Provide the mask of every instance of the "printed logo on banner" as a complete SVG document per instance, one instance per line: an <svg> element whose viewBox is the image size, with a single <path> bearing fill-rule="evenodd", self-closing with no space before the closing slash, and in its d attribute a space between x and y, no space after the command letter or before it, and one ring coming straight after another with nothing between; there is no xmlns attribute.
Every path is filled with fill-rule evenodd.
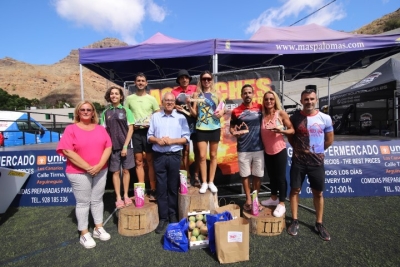
<svg viewBox="0 0 400 267"><path fill-rule="evenodd" d="M380 146L381 155L382 154L390 154L390 150L389 146Z"/></svg>
<svg viewBox="0 0 400 267"><path fill-rule="evenodd" d="M37 165L45 165L47 164L47 160L46 156L37 156Z"/></svg>

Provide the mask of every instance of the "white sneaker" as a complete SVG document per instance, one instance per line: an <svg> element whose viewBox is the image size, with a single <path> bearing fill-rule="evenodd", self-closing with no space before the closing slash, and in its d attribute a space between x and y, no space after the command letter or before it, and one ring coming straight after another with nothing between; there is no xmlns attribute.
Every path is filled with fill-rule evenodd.
<svg viewBox="0 0 400 267"><path fill-rule="evenodd" d="M206 183L202 183L200 190L199 188L199 193L204 194L208 188L208 184Z"/></svg>
<svg viewBox="0 0 400 267"><path fill-rule="evenodd" d="M212 193L217 193L218 191L217 187L215 186L213 182L210 182L208 185L208 187Z"/></svg>
<svg viewBox="0 0 400 267"><path fill-rule="evenodd" d="M94 248L96 245L96 243L92 237L90 232L89 232L85 234L80 236L80 244L81 244L87 249Z"/></svg>
<svg viewBox="0 0 400 267"><path fill-rule="evenodd" d="M103 227L99 227L99 228L93 230L93 236L94 238L98 238L103 241L106 241L110 239L111 237L109 233L107 233Z"/></svg>
<svg viewBox="0 0 400 267"><path fill-rule="evenodd" d="M278 204L275 209L273 213L274 216L277 217L281 217L285 214L286 210L285 206L286 205Z"/></svg>
<svg viewBox="0 0 400 267"><path fill-rule="evenodd" d="M277 206L279 203L279 199L277 198L276 200L272 200L270 197L269 199L261 201L261 204L264 206Z"/></svg>

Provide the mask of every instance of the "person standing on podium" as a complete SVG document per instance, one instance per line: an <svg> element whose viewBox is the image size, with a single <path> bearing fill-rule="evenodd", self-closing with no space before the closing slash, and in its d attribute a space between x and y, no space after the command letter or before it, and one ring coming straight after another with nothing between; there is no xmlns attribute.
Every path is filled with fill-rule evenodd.
<svg viewBox="0 0 400 267"><path fill-rule="evenodd" d="M156 184L153 165L152 144L147 143L147 132L149 128L149 122L152 114L160 110L156 98L146 92L147 83L147 79L144 73L138 73L135 79L136 92L126 97L125 106L131 110L135 120L134 132L132 136L137 177L139 183L145 183L144 154L148 168L148 174L150 182L150 190L148 194L150 201L156 201Z"/></svg>
<svg viewBox="0 0 400 267"><path fill-rule="evenodd" d="M153 144L154 168L157 181L157 199L159 218L159 223L155 231L158 234L163 233L169 222L172 223L178 222L178 193L180 182L180 169L182 148L190 142L190 133L188 124L185 117L174 109L175 103L175 98L173 94L169 92L164 95L162 99L163 110L154 114L151 118L150 125L147 135L148 142Z"/></svg>
<svg viewBox="0 0 400 267"><path fill-rule="evenodd" d="M257 103L253 103L253 98L254 88L249 84L244 84L241 90L241 95L243 102L241 105L232 110L230 124L230 132L237 140L237 146L239 167L239 171L246 197L246 201L243 207L244 211L251 212L253 207L252 206L251 192L249 179L252 175L252 182L253 190L257 190L257 194L259 193L261 185L261 179L264 175L264 163L263 146L260 129L262 116L262 105ZM262 209L262 205L258 205L260 210Z"/></svg>
<svg viewBox="0 0 400 267"><path fill-rule="evenodd" d="M179 112L183 114L187 120L189 126L190 134L191 132L190 138L193 144L194 160L195 167L194 174L194 186L200 186L199 173L199 161L198 163L199 153L196 135L196 114L191 114L190 112L189 105L193 105L190 101L190 97L195 93L197 88L196 85L190 85L192 78L189 74L187 70L180 70L176 79L176 82L180 85L171 91L174 95L176 99L175 105L175 109ZM190 143L184 146L182 158L183 166L187 173L188 186L192 185L191 184L191 179L189 167L189 163Z"/></svg>

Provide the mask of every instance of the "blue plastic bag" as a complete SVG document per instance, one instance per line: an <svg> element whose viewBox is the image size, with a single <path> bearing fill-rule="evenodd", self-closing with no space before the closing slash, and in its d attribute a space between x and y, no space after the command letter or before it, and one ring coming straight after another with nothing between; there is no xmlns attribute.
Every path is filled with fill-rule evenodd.
<svg viewBox="0 0 400 267"><path fill-rule="evenodd" d="M217 214L206 214L208 232L209 246L210 250L212 253L216 253L215 236L214 224L217 222L232 220L233 218L230 212L228 211L224 211L224 212Z"/></svg>
<svg viewBox="0 0 400 267"><path fill-rule="evenodd" d="M179 252L187 252L189 249L189 241L187 235L188 223L186 218L183 218L180 222L176 223L170 223L167 227L166 231L164 235L164 241L163 248L166 250L174 251Z"/></svg>

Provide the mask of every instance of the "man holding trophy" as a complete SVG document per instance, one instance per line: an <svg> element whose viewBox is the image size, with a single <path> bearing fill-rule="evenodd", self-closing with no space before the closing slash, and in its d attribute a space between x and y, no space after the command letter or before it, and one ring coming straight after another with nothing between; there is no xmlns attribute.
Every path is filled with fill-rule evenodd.
<svg viewBox="0 0 400 267"><path fill-rule="evenodd" d="M237 138L237 146L239 166L239 172L242 179L243 186L246 196L246 202L243 207L244 210L248 212L252 211L252 203L249 178L252 176L252 189L259 192L261 184L261 179L264 175L264 166L263 143L262 143L260 131L262 115L262 105L257 103L253 103L253 96L254 90L252 86L246 83L241 90L241 95L243 102L241 105L232 110L230 124L230 133ZM260 204L258 209L262 209Z"/></svg>

